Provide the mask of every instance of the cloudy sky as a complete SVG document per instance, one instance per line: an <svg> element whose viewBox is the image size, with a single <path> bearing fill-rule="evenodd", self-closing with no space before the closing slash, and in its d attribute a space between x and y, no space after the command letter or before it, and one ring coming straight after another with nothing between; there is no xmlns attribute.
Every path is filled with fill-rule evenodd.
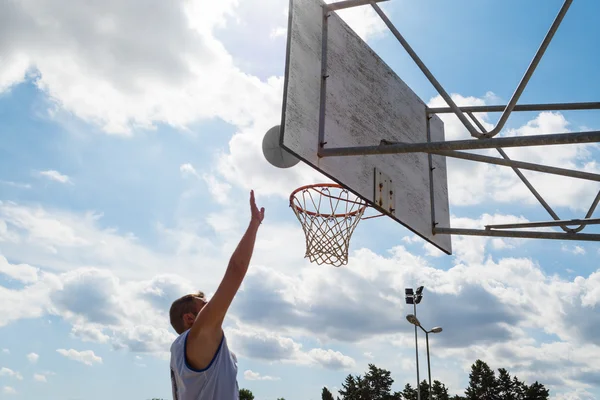
<svg viewBox="0 0 600 400"><path fill-rule="evenodd" d="M392 371L396 390L416 381L413 331L404 316L412 310L403 302L404 287L427 287L417 315L426 327L443 326L443 333L431 337L433 378L443 381L453 393L463 393L471 364L480 357L495 369L503 367L529 383L539 380L551 390L552 399L600 399L599 285L598 244L591 242L515 240L454 237L452 256L445 255L388 218L361 221L352 240L349 265L339 268L313 265L304 259L304 235L286 200L295 187L325 179L305 164L281 171L267 163L260 150L264 133L281 120L288 0L221 0L123 1L6 0L0 6L0 398L95 399L171 398L167 351L175 335L168 323L168 307L175 298L192 290L214 292L249 218L248 195L251 188L266 212L249 273L226 321L226 332L239 360L239 384L254 391L257 399L318 399L323 385L337 391L346 374L363 374L369 362ZM542 2L423 1L392 0L381 6L459 105L506 104L563 1ZM575 1L522 98L523 102L599 101L600 77L597 72L600 29L595 17L600 10L594 1ZM480 228L490 223L552 219L510 169L450 160L448 164L452 226ZM443 101L369 7L339 13L427 104L441 106ZM561 218L583 218L600 187L592 182L524 173ZM502 136L600 129L599 112L517 113L509 119ZM515 159L598 172L596 144L506 150ZM469 137L456 118L444 116L447 139ZM421 377L426 377L424 338L419 341ZM489 129L495 125L499 114L478 115Z"/></svg>

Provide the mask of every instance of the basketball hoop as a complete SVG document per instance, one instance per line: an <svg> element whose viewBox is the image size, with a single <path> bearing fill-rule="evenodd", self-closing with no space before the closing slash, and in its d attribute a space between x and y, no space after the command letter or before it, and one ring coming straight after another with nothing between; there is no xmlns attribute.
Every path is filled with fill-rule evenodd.
<svg viewBox="0 0 600 400"><path fill-rule="evenodd" d="M348 256L348 249L351 236L362 217L368 205L364 200L354 195L348 190L340 185L326 183L324 184L315 184L303 186L293 191L290 196L290 206L300 222L304 231L306 239L306 251L305 255L310 261L319 264L329 264L337 267L347 264Z"/></svg>

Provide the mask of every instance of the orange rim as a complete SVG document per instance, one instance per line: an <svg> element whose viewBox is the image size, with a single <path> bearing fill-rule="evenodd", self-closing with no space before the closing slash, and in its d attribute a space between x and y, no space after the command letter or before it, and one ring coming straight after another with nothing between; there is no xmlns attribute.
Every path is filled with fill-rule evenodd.
<svg viewBox="0 0 600 400"><path fill-rule="evenodd" d="M314 216L325 215L320 213L304 210L299 204L295 204L294 201L298 199L294 196L298 193L310 189L314 189L322 196L337 199L340 201L362 205L356 210L348 213L334 214L326 215L330 217L337 218L352 217L361 214L369 205L365 202L360 202L343 199L324 193L317 189L330 187L332 188L336 188L350 192L349 190L338 184L330 183L321 183L319 184L312 184L303 186L298 188L291 193L289 199L290 203L290 207L296 208L299 212Z"/></svg>

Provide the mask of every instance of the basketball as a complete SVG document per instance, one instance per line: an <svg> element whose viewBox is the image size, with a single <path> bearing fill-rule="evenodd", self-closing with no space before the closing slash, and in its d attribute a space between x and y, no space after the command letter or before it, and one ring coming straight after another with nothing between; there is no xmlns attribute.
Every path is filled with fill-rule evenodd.
<svg viewBox="0 0 600 400"><path fill-rule="evenodd" d="M263 150L263 154L269 163L278 168L289 168L295 166L300 160L280 146L280 126L278 125L268 130L264 137L262 146Z"/></svg>

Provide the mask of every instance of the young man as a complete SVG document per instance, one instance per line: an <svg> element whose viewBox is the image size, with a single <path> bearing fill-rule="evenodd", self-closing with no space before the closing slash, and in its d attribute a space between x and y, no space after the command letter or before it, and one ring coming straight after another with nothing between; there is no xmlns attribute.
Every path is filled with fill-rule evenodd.
<svg viewBox="0 0 600 400"><path fill-rule="evenodd" d="M251 220L245 233L231 257L224 276L212 299L208 302L202 292L186 295L173 302L170 311L170 321L178 336L171 346L171 380L174 400L236 400L240 397L237 379L237 360L234 354L230 352L222 327L223 321L228 309L246 274L252 255L258 229L264 217L264 208L258 209L255 203L254 192L250 191Z"/></svg>

